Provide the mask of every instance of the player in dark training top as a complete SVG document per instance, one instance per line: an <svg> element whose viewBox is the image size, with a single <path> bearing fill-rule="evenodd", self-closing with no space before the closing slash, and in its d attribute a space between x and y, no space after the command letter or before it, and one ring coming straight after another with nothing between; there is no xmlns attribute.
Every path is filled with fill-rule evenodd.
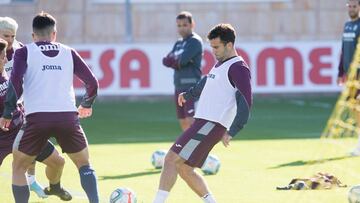
<svg viewBox="0 0 360 203"><path fill-rule="evenodd" d="M347 3L348 13L350 20L345 23L343 33L342 39L342 43L341 56L338 70L338 84L341 85L346 82L347 76L357 45L359 41L360 31L360 20L359 16L360 6L360 0L348 0ZM359 137L357 145L350 153L353 156L360 156L360 137ZM360 113L356 111L355 113L357 122L357 126L360 127ZM360 97L358 94L356 100L360 101ZM358 76L359 78L359 71Z"/></svg>
<svg viewBox="0 0 360 203"><path fill-rule="evenodd" d="M167 67L174 69L174 80L175 90L174 101L175 101L177 117L181 126L182 130L187 130L193 122L193 118L195 111L194 101L190 101L182 106L178 106L177 99L179 94L187 90L194 85L200 80L201 76L201 69L200 71L203 50L202 45L202 38L193 31L195 23L190 12L182 12L177 16L176 21L179 35L182 37L178 40L177 40L171 51L163 60L163 64Z"/></svg>

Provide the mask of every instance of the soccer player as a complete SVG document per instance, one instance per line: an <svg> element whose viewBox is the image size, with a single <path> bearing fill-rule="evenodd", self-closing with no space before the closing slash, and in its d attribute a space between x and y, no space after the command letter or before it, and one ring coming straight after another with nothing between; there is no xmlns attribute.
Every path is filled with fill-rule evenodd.
<svg viewBox="0 0 360 203"><path fill-rule="evenodd" d="M50 187L52 184L56 184L60 185L60 180L65 162L64 159L58 152L51 143L47 143L47 144L41 151L37 156L35 160L44 163L46 166L46 174L50 182ZM0 131L0 166L5 158L12 152L12 147L15 140L16 136L19 132L23 124L24 118L23 110L20 104L12 113L12 119L8 131ZM5 72L4 67L7 62L6 51L6 47L8 43L4 40L0 38L0 112L4 111L4 107L5 95L9 85L8 78ZM59 193L55 194L63 200L67 201L72 199L72 197L65 189L60 189ZM42 188L41 187L41 191L44 196L40 197L47 197Z"/></svg>
<svg viewBox="0 0 360 203"><path fill-rule="evenodd" d="M16 35L18 27L17 22L13 19L9 17L0 17L0 37L6 41L8 45L6 50L7 62L4 67L6 69L1 73L10 76L13 65L13 56L16 50L22 47L24 45L16 40ZM30 190L35 192L40 198L45 198L48 196L44 192L42 186L36 181L35 174L35 161L29 168L27 172L27 178L30 186ZM48 150L42 153L50 155L53 151L55 149L51 142L49 142L47 147L44 149ZM12 148L12 144L6 148L5 152L2 156L2 160L8 153L10 153ZM43 161L43 159L38 159L42 157L38 157L37 161Z"/></svg>
<svg viewBox="0 0 360 203"><path fill-rule="evenodd" d="M250 71L248 66L240 56L238 56L234 46L236 34L234 28L229 24L219 24L210 31L207 37L218 62L211 70L209 74L198 82L196 86L179 95L178 102L180 106L189 101L199 98L198 108L194 116L195 120L191 127L182 134L174 143L165 158L164 166L161 175L159 189L155 198L154 203L163 203L167 198L171 189L175 183L178 174L198 196L202 198L205 203L212 203L216 202L202 176L195 171L195 167L201 167L213 147L221 140L225 147L229 146L230 141L243 127L247 122L252 101L252 97L250 79Z"/></svg>
<svg viewBox="0 0 360 203"><path fill-rule="evenodd" d="M79 122L79 118L85 118L91 116L93 103L97 94L98 84L97 80L87 65L75 50L56 41L56 19L49 14L42 12L34 17L32 25L34 42L26 45L15 52L13 68L6 97L4 112L0 121L0 126L4 131L8 130L11 119L11 113L16 107L16 102L22 93L26 112L26 124L22 133L17 135L13 151L13 193L16 203L28 202L29 196L29 191L26 180L25 173L27 168L46 144L50 136L54 136L62 149L70 158L79 169L81 184L87 195L90 203L95 203L99 202L95 172L90 166L87 140ZM78 109L75 105L75 96L73 86L73 78L74 74L85 83L86 92ZM55 193L58 186L46 188L45 193L50 195Z"/></svg>
<svg viewBox="0 0 360 203"><path fill-rule="evenodd" d="M341 85L346 82L347 76L348 71L353 58L360 34L360 21L359 17L360 5L360 0L348 0L347 3L348 10L348 14L351 19L345 23L343 32L342 43L341 56L338 70L338 84ZM360 135L358 141L356 148L351 152L350 151L350 155L355 156L360 156ZM355 113L357 122L357 126L360 127L360 113L356 111ZM360 95L355 99L360 100Z"/></svg>
<svg viewBox="0 0 360 203"><path fill-rule="evenodd" d="M171 51L167 56L163 58L163 64L167 67L174 69L175 101L177 116L181 127L183 131L190 127L193 122L193 116L195 112L194 101L190 101L182 106L178 106L177 99L179 94L185 91L194 85L200 80L201 76L201 72L200 68L201 64L203 50L202 45L202 38L193 31L195 24L191 13L187 12L181 12L176 18L178 32L181 37L179 40L177 40Z"/></svg>

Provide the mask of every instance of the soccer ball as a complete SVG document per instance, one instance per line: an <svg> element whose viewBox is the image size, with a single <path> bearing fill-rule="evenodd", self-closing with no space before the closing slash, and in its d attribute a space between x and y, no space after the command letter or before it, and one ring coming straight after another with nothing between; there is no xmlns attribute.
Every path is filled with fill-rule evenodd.
<svg viewBox="0 0 360 203"><path fill-rule="evenodd" d="M348 199L349 203L360 203L360 185L356 185L352 187L351 187L348 193Z"/></svg>
<svg viewBox="0 0 360 203"><path fill-rule="evenodd" d="M201 169L205 175L212 175L216 174L219 170L221 165L220 161L218 157L214 155L209 155L206 159Z"/></svg>
<svg viewBox="0 0 360 203"><path fill-rule="evenodd" d="M110 197L110 203L136 203L137 201L136 195L131 189L127 188L117 188L117 189L113 191Z"/></svg>
<svg viewBox="0 0 360 203"><path fill-rule="evenodd" d="M165 157L167 153L167 151L165 150L158 150L154 152L151 157L151 162L153 166L157 169L159 169L163 167Z"/></svg>

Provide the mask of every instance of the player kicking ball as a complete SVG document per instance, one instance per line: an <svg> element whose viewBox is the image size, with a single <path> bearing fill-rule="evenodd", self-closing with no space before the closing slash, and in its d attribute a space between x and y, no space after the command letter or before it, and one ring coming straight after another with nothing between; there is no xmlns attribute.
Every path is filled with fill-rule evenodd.
<svg viewBox="0 0 360 203"><path fill-rule="evenodd" d="M183 105L187 101L199 98L198 108L194 115L195 120L191 127L182 134L175 142L166 156L160 180L158 191L153 203L164 203L176 181L178 174L199 197L206 203L216 203L215 198L209 189L203 177L193 169L197 167L201 167L212 148L220 141L228 148L231 140L243 127L247 122L252 102L252 97L250 79L250 72L249 68L242 58L237 55L234 45L236 36L234 28L229 24L219 24L210 31L207 37L218 62L211 70L207 76L200 80L198 84L187 91L179 95L178 100L179 105Z"/></svg>

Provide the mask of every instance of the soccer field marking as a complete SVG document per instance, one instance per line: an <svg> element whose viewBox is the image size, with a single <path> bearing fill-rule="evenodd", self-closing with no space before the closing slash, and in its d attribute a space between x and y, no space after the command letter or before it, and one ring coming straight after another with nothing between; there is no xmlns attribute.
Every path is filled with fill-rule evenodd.
<svg viewBox="0 0 360 203"><path fill-rule="evenodd" d="M329 103L324 102L312 101L308 103L304 100L295 100L293 99L288 102L297 106L301 106L302 107L307 105L313 107L317 107L325 109L329 109L332 108L333 105Z"/></svg>
<svg viewBox="0 0 360 203"><path fill-rule="evenodd" d="M328 109L332 108L332 105L328 103L322 102L312 102L311 101L310 106L324 108L324 109Z"/></svg>
<svg viewBox="0 0 360 203"><path fill-rule="evenodd" d="M284 115L278 114L276 115L268 115L256 116L252 116L251 119L264 119L268 120L279 119L294 119L292 120L306 119L310 118L314 120L321 119L322 119L325 117L321 115Z"/></svg>
<svg viewBox="0 0 360 203"><path fill-rule="evenodd" d="M305 106L305 101L303 100L293 100L295 99L288 101L292 104L294 104L298 106Z"/></svg>

